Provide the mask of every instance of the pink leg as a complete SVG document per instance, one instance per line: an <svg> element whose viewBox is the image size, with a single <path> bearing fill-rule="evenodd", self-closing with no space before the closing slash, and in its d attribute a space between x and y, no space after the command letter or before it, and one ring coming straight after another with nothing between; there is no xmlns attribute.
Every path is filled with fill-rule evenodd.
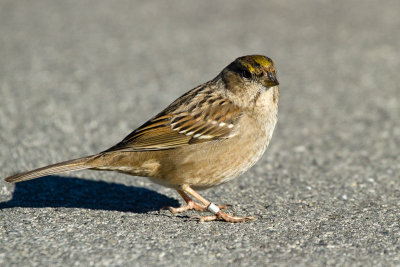
<svg viewBox="0 0 400 267"><path fill-rule="evenodd" d="M193 209L197 211L207 211L207 207L192 200L185 192L181 190L177 190L178 193L180 194L187 204L178 208L168 207L171 212L175 214L176 213L184 212L184 211ZM227 208L227 205L219 205L217 206L221 209L223 209Z"/></svg>
<svg viewBox="0 0 400 267"><path fill-rule="evenodd" d="M250 220L254 220L254 217L251 216L247 217L239 217L227 214L218 209L218 211L217 212L215 208L210 210L209 207L215 204L213 204L204 198L195 191L189 186L187 185L183 185L182 187L182 191L190 195L205 205L203 206L208 208L206 209L212 211L215 215L201 217L201 216L197 217L200 221L201 222L205 222L212 221L217 219L221 219L227 222L234 222L232 223L240 222L244 222Z"/></svg>

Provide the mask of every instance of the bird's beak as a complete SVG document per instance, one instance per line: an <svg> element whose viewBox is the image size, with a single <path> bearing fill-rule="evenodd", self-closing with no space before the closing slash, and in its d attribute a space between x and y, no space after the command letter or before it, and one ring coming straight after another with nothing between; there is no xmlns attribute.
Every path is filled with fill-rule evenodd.
<svg viewBox="0 0 400 267"><path fill-rule="evenodd" d="M276 77L277 76L273 74L269 74L269 75L265 77L264 81L262 82L263 86L267 87L271 87L279 85L279 83Z"/></svg>

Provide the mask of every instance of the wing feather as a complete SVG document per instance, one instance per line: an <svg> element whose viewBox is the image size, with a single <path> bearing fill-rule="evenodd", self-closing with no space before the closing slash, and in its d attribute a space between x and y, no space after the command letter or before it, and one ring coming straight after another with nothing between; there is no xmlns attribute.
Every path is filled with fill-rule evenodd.
<svg viewBox="0 0 400 267"><path fill-rule="evenodd" d="M120 150L125 151L142 151L170 149L187 145L221 139L228 138L235 134L237 122L240 120L242 114L237 107L220 95L217 90L211 91L206 86L196 88L179 98L163 111L135 130L119 143L104 152Z"/></svg>

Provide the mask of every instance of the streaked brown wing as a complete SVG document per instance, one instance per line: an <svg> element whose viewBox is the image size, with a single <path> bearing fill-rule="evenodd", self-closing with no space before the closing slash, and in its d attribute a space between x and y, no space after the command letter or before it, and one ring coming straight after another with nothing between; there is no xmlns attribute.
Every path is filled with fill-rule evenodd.
<svg viewBox="0 0 400 267"><path fill-rule="evenodd" d="M135 151L158 150L169 149L187 145L225 138L234 135L236 122L241 118L241 113L237 107L217 93L202 87L196 88L179 98L162 112L144 124L134 131L119 143L105 152L120 150L127 151Z"/></svg>

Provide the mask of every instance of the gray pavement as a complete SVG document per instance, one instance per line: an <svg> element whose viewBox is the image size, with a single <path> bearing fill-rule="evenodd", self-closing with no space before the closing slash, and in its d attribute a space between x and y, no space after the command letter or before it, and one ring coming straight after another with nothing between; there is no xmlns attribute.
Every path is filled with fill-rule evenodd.
<svg viewBox="0 0 400 267"><path fill-rule="evenodd" d="M115 173L85 171L39 179L14 185L0 181L0 266L171 266L238 265L299 266L381 266L400 265L400 48L400 1L390 1L119 1L4 1L0 2L0 177L55 162L99 152L114 144L181 94L199 84L212 78L233 59L241 55L259 53L270 56L276 61L281 92L279 121L268 151L260 162L247 173L230 183L205 191L204 196L218 203L230 203L235 214L256 216L256 221L244 224L204 223L188 220L195 212L190 212L175 216L159 209L166 205L178 205L183 202L175 192L142 179Z"/></svg>

